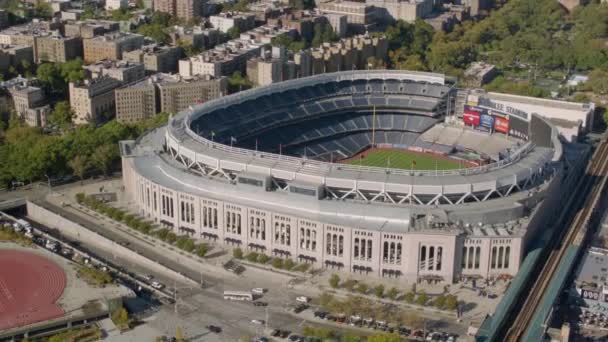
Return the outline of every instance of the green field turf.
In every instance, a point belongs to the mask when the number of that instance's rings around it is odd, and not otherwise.
[[[431,154],[415,154],[407,151],[389,150],[377,150],[367,154],[361,161],[358,157],[347,162],[349,164],[356,165],[380,167],[387,167],[401,169],[412,169],[412,161],[415,160],[416,164],[414,168],[417,170],[447,170],[467,167],[456,160],[448,160],[436,157]]]

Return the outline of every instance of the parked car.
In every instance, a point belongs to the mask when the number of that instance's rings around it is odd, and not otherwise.
[[[164,288],[164,285],[156,281],[153,281],[151,284],[152,287],[158,290],[160,290]]]
[[[291,331],[287,330],[280,330],[279,336],[282,338],[287,338],[291,333]]]
[[[263,307],[268,306],[268,303],[266,302],[260,301],[257,301],[253,302],[254,307],[255,306],[258,306]]]
[[[319,310],[314,312],[314,317],[317,317],[323,319],[329,314],[325,311],[323,311]]]
[[[258,336],[255,340],[255,342],[267,342],[269,341],[268,338],[267,338],[263,336],[259,337]]]
[[[253,324],[260,325],[264,325],[265,321],[263,320],[256,319],[252,319],[251,322]]]
[[[294,334],[294,335],[289,336],[288,340],[294,342],[303,342],[304,340],[305,339],[301,336],[297,335]]]
[[[311,299],[305,296],[298,296],[297,298],[296,296],[296,301],[302,303],[306,304],[306,302],[307,304],[310,300]]]
[[[294,313],[298,314],[307,309],[309,306],[305,304],[298,304],[294,309]]]
[[[217,334],[222,332],[222,328],[214,325],[208,325],[206,328],[210,331]]]
[[[148,281],[150,281],[154,278],[153,275],[147,274],[149,275],[145,275],[144,278]]]

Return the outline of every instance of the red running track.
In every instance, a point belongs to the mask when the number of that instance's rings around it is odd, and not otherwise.
[[[53,261],[33,253],[14,250],[0,250],[0,330],[9,329],[63,316],[65,312],[55,302],[61,297],[66,285],[66,276],[63,270]]]

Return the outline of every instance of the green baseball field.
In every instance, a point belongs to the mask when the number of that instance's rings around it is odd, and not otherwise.
[[[401,169],[432,170],[448,170],[468,167],[466,165],[456,160],[446,158],[428,153],[417,153],[404,150],[394,150],[379,149],[365,152],[363,158],[358,155],[345,162],[349,164],[356,165],[379,167],[387,167]]]

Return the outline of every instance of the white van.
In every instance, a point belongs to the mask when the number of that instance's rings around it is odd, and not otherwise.
[[[296,301],[301,303],[305,303],[305,304],[309,302],[310,300],[311,299],[305,296],[298,296],[297,298],[296,296]]]
[[[160,290],[164,288],[164,285],[156,281],[153,281],[151,284],[152,287],[156,289]]]
[[[266,291],[266,289],[262,288],[254,288],[250,291],[254,294],[263,295]]]

